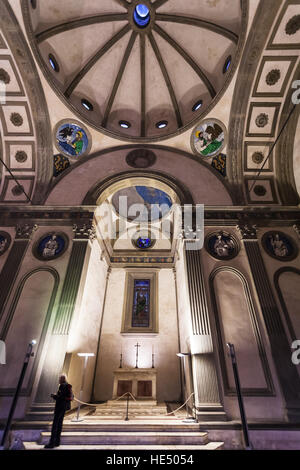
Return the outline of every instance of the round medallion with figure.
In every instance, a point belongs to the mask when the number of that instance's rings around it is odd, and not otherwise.
[[[226,144],[226,140],[227,132],[225,127],[223,123],[216,119],[207,119],[203,121],[193,130],[191,138],[191,144],[194,152],[203,157],[206,158],[212,157],[219,153],[224,148]]]
[[[238,255],[239,249],[239,245],[236,239],[230,234],[226,232],[221,231],[215,232],[208,235],[205,240],[205,247],[208,252],[215,258],[221,260],[228,260],[233,258]]]
[[[70,158],[77,159],[89,153],[91,146],[91,138],[86,128],[80,123],[73,120],[71,121],[63,121],[57,124],[54,133],[55,143],[58,150],[62,153]]]
[[[66,250],[68,246],[68,238],[65,234],[61,233],[57,233],[53,232],[54,233],[49,233],[40,238],[34,246],[33,248],[33,252],[36,257],[41,260],[46,261],[52,260],[61,256]]]
[[[9,247],[11,242],[11,238],[9,234],[6,232],[0,231],[0,256],[4,254],[6,252]]]
[[[277,231],[272,231],[264,234],[262,238],[262,244],[266,252],[272,257],[280,261],[290,261],[294,259],[298,254],[298,250],[296,245],[293,239],[284,233]]]

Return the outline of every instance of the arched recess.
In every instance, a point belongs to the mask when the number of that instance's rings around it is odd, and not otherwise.
[[[300,282],[300,270],[293,267],[283,267],[276,271],[274,275],[274,284],[285,318],[288,329],[292,340],[300,339],[300,314],[299,310],[300,300],[300,292],[299,288]]]
[[[29,342],[34,338],[37,342],[34,359],[30,361],[26,375],[21,395],[26,396],[30,396],[41,356],[47,332],[52,314],[60,279],[58,273],[54,268],[45,266],[46,267],[40,267],[25,274],[19,283],[14,295],[4,324],[1,333],[0,338],[5,341],[7,353],[7,365],[10,369],[10,374],[3,374],[0,378],[0,396],[9,396],[13,394],[19,375],[22,364]]]
[[[282,135],[276,146],[276,163],[278,187],[282,202],[287,205],[297,205],[300,201],[300,195],[298,194],[295,180],[296,170],[296,166],[294,169],[294,157],[296,164],[297,153],[297,144],[299,150],[299,135],[297,132],[297,124],[299,130],[300,109],[300,105],[295,105],[295,108],[289,120],[287,129]],[[284,104],[279,125],[279,129],[281,129],[288,118],[293,108],[292,97],[293,93],[295,93],[295,89],[291,88],[288,93]],[[296,81],[300,75],[300,64],[296,70],[292,82]]]
[[[177,187],[188,188],[194,203],[203,203],[209,205],[231,206],[234,202],[230,193],[230,186],[216,170],[196,156],[174,148],[155,145],[129,145],[115,147],[99,151],[91,155],[84,157],[62,173],[57,179],[48,193],[45,204],[66,205],[81,205],[89,191],[107,180],[123,173],[133,171],[126,161],[127,154],[134,149],[151,149],[157,157],[155,162],[149,170],[145,169],[135,170],[141,173],[151,171],[152,175],[156,173],[176,183]]]
[[[209,279],[210,290],[216,327],[218,350],[225,395],[235,395],[235,388],[231,362],[228,356],[227,342],[234,343],[236,352],[242,389],[244,396],[274,396],[274,387],[257,316],[248,282],[244,275],[234,267],[222,266],[212,272]]]
[[[93,188],[90,189],[82,202],[83,205],[96,205],[98,200],[103,193],[112,186],[125,180],[129,181],[134,178],[154,180],[157,181],[158,187],[160,182],[173,190],[181,204],[194,204],[194,202],[191,194],[187,187],[174,179],[158,172],[149,171],[140,171],[133,170],[117,174],[110,178],[106,178],[105,180],[95,184]],[[165,189],[159,187],[159,189]]]

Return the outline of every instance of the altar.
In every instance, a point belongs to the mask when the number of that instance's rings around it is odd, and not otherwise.
[[[113,395],[111,399],[115,399],[121,396],[127,392],[129,392],[137,399],[143,399],[152,400],[156,402],[156,378],[157,372],[155,368],[144,369],[140,368],[127,369],[125,368],[120,368],[114,371]]]

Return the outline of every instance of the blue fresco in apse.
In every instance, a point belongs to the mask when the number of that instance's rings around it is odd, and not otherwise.
[[[138,194],[142,197],[145,202],[149,204],[168,205],[169,208],[171,208],[172,204],[171,198],[163,191],[155,188],[142,186],[136,186],[136,190]]]

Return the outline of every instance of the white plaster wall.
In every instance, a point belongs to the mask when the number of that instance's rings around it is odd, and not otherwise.
[[[25,283],[15,310],[12,322],[5,340],[6,346],[6,366],[0,376],[0,388],[14,388],[18,381],[26,351],[29,343],[34,339],[38,342],[40,337],[46,316],[54,284],[53,276],[48,271],[34,273]],[[27,387],[34,360],[30,360],[23,383],[23,387]],[[23,358],[20,352],[23,351]]]
[[[270,370],[275,390],[275,396],[267,397],[260,396],[252,397],[246,396],[244,399],[247,417],[251,419],[265,419],[276,420],[284,418],[284,402],[278,380],[271,352],[268,338],[256,291],[251,274],[247,256],[241,240],[240,243],[241,249],[237,257],[232,260],[226,261],[218,260],[214,258],[203,248],[201,254],[202,263],[207,295],[213,335],[214,348],[217,360],[217,368],[222,389],[223,399],[225,410],[230,417],[239,419],[240,416],[236,397],[224,396],[224,390],[222,376],[218,356],[218,344],[216,338],[216,328],[213,308],[210,296],[208,279],[212,271],[218,267],[223,266],[230,266],[239,270],[245,277],[249,285],[254,306],[257,313],[258,322]],[[242,301],[240,291],[236,289],[232,286],[230,293],[232,300],[231,305],[223,308],[230,308],[231,312],[228,315],[228,321],[227,331],[231,332],[233,338],[238,337],[240,322],[235,322],[235,316],[241,316]],[[238,365],[240,373],[245,376],[249,371],[249,361],[253,353],[252,343],[248,341],[243,347],[243,353],[239,360]],[[237,240],[241,239],[238,232],[235,228],[227,227],[226,231],[231,232]],[[205,235],[220,230],[220,227],[205,227]]]
[[[123,368],[135,368],[136,349],[134,346],[138,341],[141,346],[139,350],[139,368],[149,368],[152,364],[152,347],[155,355],[155,366],[157,370],[157,398],[159,402],[166,400],[178,400],[180,393],[180,379],[178,359],[176,355],[178,351],[178,337],[175,290],[173,272],[169,269],[161,269],[158,276],[158,284],[159,334],[121,334],[122,314],[123,309],[125,278],[126,274],[125,270],[114,268],[111,273],[108,284],[107,296],[104,310],[103,327],[101,336],[96,380],[95,385],[95,399],[102,401],[111,399],[113,388],[113,371],[119,367],[120,355],[121,351],[123,352]]]
[[[77,355],[79,353],[93,353],[96,355],[88,359],[87,367],[83,387],[82,400],[90,402],[91,398],[92,387],[96,358],[98,341],[106,281],[107,266],[104,260],[101,260],[101,250],[97,241],[94,241],[88,248],[85,262],[82,274],[82,280],[80,288],[81,294],[76,304],[76,309],[72,322],[68,342],[67,352],[72,354],[68,375],[68,380],[73,386],[73,392],[78,398],[81,386],[83,372],[84,358]]]
[[[178,313],[180,337],[180,352],[187,353],[191,352],[192,345],[191,345],[193,334],[192,330],[191,315],[186,269],[184,253],[184,247],[183,242],[180,242],[178,252],[178,258],[176,264],[177,291],[178,301]],[[178,359],[182,362],[181,364],[183,377],[183,387],[185,390],[185,399],[192,393],[193,389],[189,367],[190,363],[187,359]],[[184,360],[186,361],[186,367],[183,367],[183,363]]]
[[[244,290],[241,280],[235,274],[228,271],[223,271],[218,273],[214,280],[214,287],[219,315],[219,320],[222,326],[224,346],[224,354],[226,363],[226,367],[230,386],[234,388],[235,384],[233,375],[231,362],[226,345],[228,342],[234,344],[238,363],[244,364],[239,373],[242,388],[265,388],[267,385],[263,370],[258,347],[254,333]],[[234,291],[235,295],[231,295]]]

